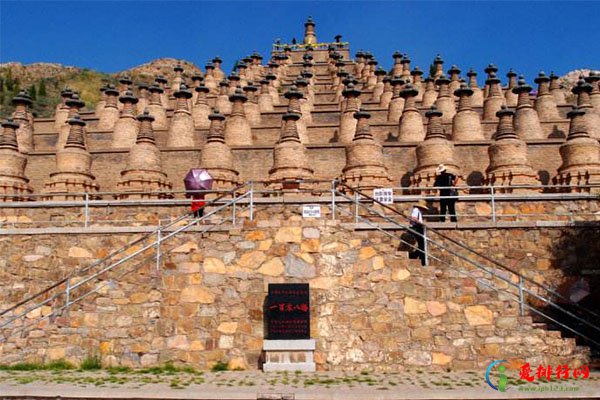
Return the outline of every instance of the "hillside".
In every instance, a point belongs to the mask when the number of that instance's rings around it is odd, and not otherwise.
[[[109,74],[88,69],[51,63],[37,63],[26,65],[14,62],[0,64],[0,118],[6,118],[14,111],[10,100],[22,89],[27,89],[34,99],[33,114],[39,117],[51,117],[60,99],[60,92],[66,85],[77,90],[88,108],[93,108],[100,98],[99,88],[106,83],[117,84],[119,76],[126,74],[132,76],[134,83],[151,83],[155,75],[162,74],[170,80],[174,77],[173,67],[179,62],[184,68],[184,75],[188,80],[194,74],[200,71],[198,67],[187,61],[170,58],[162,58],[113,74]]]

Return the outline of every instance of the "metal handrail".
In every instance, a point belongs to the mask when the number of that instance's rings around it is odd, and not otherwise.
[[[494,224],[499,219],[518,217],[522,214],[502,214],[497,212],[496,204],[501,201],[524,200],[522,201],[596,199],[598,195],[589,193],[532,193],[526,194],[496,193],[499,187],[491,186],[458,186],[459,191],[486,189],[489,193],[481,193],[452,196],[448,196],[444,198],[470,202],[483,200],[491,202],[491,210],[489,215],[483,215],[475,214],[476,218],[490,218]],[[99,207],[120,206],[144,206],[151,205],[155,206],[178,205],[188,204],[188,200],[168,198],[111,200],[91,200],[92,196],[88,193],[72,193],[74,197],[83,197],[83,200],[60,201],[27,201],[0,203],[0,208],[71,207],[84,207],[83,227],[90,227],[91,209]],[[421,192],[425,191],[425,194],[403,194],[394,196],[394,202],[410,202],[418,200],[437,201],[442,197],[431,193],[447,187],[415,187],[411,188],[393,187],[393,191]],[[292,189],[294,193],[308,193],[319,197],[331,191],[325,188],[325,181],[318,179],[305,179],[303,180],[283,180],[278,182],[288,182],[312,184],[316,187],[307,187]],[[252,188],[252,197],[261,195],[262,199],[258,202],[262,202],[272,194],[288,193],[289,189],[257,189],[256,185],[260,183],[267,186],[274,181],[264,181],[254,182],[250,181],[249,184]],[[213,193],[220,194],[229,192],[224,190],[212,190],[210,191],[168,191],[146,192],[131,192],[131,194],[138,194],[155,195],[171,193],[184,193],[188,195],[192,193]],[[24,222],[14,221],[1,223],[0,225],[43,224],[51,225],[54,221],[30,221]],[[511,188],[532,188],[541,189],[550,187],[541,185],[518,185]],[[79,222],[79,220],[56,221],[54,226]],[[101,192],[102,195],[106,194],[116,197],[121,192]],[[583,188],[600,187],[600,185],[584,185],[572,187]],[[103,220],[94,223],[117,223],[120,221],[111,221]],[[561,215],[551,213],[556,216],[570,216],[569,212]],[[529,218],[538,214],[526,213]],[[31,196],[46,196],[40,194]],[[331,182],[326,181],[328,187]],[[593,212],[588,215],[597,215]],[[578,216],[584,215],[578,212]]]
[[[568,188],[584,189],[600,188],[600,184],[576,185],[514,185],[508,186],[498,185],[461,185],[445,187],[421,186],[389,186],[396,191],[437,191],[441,189],[455,188],[460,192],[468,192],[481,190],[486,191],[494,191],[494,196],[501,198],[532,196],[537,196],[533,193],[529,194],[502,193],[497,191],[520,189],[544,190],[536,195],[541,195],[539,197],[559,194],[563,195],[567,193],[555,193]],[[116,198],[127,195],[135,195],[152,196],[199,193],[205,194],[214,193],[229,193],[229,190],[201,190],[197,191],[177,190],[167,191],[146,191],[118,192],[114,191],[94,192],[75,192],[49,193],[15,194],[1,194],[1,198],[41,198],[50,196],[89,197],[106,196]],[[147,201],[151,202],[173,201],[178,199],[151,198],[149,199],[122,199],[112,200],[121,203]],[[445,196],[449,198],[469,199],[473,196],[479,196],[488,200],[490,193],[469,193],[469,195]],[[300,179],[292,181],[299,183],[313,183],[330,184],[331,180],[321,179]],[[0,208],[9,207],[15,203],[31,203],[31,201],[15,201],[13,202],[0,203]],[[85,200],[73,200],[69,201],[60,201],[60,203],[72,203],[83,204]],[[266,185],[274,181],[264,181],[256,180],[246,183],[252,182],[256,185],[261,183]],[[89,200],[89,203],[98,202],[106,202],[110,200]],[[316,189],[296,189],[300,191],[312,192]],[[407,193],[400,196],[404,197],[417,195]],[[50,203],[54,201],[47,200],[43,203]],[[589,197],[598,196],[590,193]],[[581,193],[572,193],[576,195],[581,195]],[[254,189],[257,193],[261,191]]]
[[[157,246],[164,241],[196,224],[197,220],[177,229],[153,243],[142,248],[122,259],[112,264],[84,280],[79,282],[73,286],[69,285],[70,279],[83,274],[100,265],[147,239],[172,227],[181,221],[189,217],[190,213],[186,213],[168,224],[160,227],[154,231],[139,238],[116,250],[107,256],[100,260],[82,268],[74,271],[61,280],[35,294],[30,296],[5,310],[0,311],[0,316],[4,315],[16,309],[21,306],[30,302],[47,293],[53,289],[63,284],[67,283],[67,290],[55,294],[49,298],[28,308],[24,311],[4,322],[0,326],[1,329],[18,319],[23,317],[32,311],[39,308],[60,296],[66,293],[68,297],[68,291],[75,289],[80,286],[103,273],[108,271],[150,248]],[[244,194],[231,200],[227,203],[211,211],[201,218],[204,219],[248,196],[250,192]],[[214,199],[205,201],[208,203],[213,203],[223,198],[231,193],[233,194],[249,184],[246,183],[228,191],[222,195]]]
[[[459,241],[441,233],[424,223],[427,230],[433,232],[457,245],[462,248],[479,256],[505,270],[532,284],[537,287],[572,304],[579,309],[595,317],[600,317],[596,313],[571,301],[553,290],[525,276],[511,268],[473,249]],[[392,219],[368,207],[359,201],[359,197],[355,196],[357,208],[361,206],[389,221],[408,230],[415,235],[422,236],[425,240],[430,242],[475,266],[505,281],[512,286],[519,288],[519,286],[513,282],[497,275],[480,264],[472,260],[461,254],[454,251],[427,237],[422,235],[409,227],[403,226]],[[600,328],[586,320],[570,312],[546,297],[540,296],[526,288],[520,288],[530,294],[575,319],[600,332]],[[395,214],[400,215],[407,220],[410,220],[405,215],[367,195],[342,183],[337,186],[343,186],[365,198],[391,211]],[[352,200],[350,197],[346,196],[347,199]]]
[[[585,339],[590,342],[600,346],[599,342],[559,321],[546,314],[525,302],[522,295],[522,286],[514,284],[513,282],[483,267],[480,269],[518,289],[519,291],[519,297],[510,292],[502,290],[480,278],[466,270],[460,269],[449,262],[429,253],[428,257],[448,266],[459,273],[467,276],[475,280],[480,284],[497,292],[503,291],[507,295],[518,302],[522,315],[524,307],[544,317],[560,326]],[[411,247],[415,246],[401,238],[401,237],[390,233],[367,219],[358,216],[358,218],[365,221],[365,222],[389,237],[397,239],[401,242]],[[405,229],[414,234],[424,237],[427,243],[428,238],[408,226]],[[366,207],[370,212],[377,212],[370,208]],[[351,214],[349,211],[341,210],[349,215]]]
[[[161,239],[161,233],[190,215],[187,213],[168,224],[131,242],[102,259],[83,268],[72,272],[62,280],[20,302],[6,310],[0,312],[1,316],[37,298],[62,284],[67,283],[67,289],[27,309],[0,326],[2,328],[62,295],[67,293],[67,306],[71,303],[68,297],[70,291],[79,287],[100,275],[118,266],[150,248],[159,246],[161,242],[192,226],[196,222],[182,226]],[[332,183],[332,188],[324,191],[331,192],[332,210],[332,218],[335,217],[335,210],[336,194],[348,201],[355,204],[355,221],[358,217],[358,207],[364,207],[392,223],[410,231],[414,234],[419,235],[419,233],[368,207],[361,202],[361,198],[371,201],[407,219],[405,215],[354,188],[342,183],[328,181]],[[519,289],[521,298],[520,304],[523,308],[522,294],[523,290],[527,293],[545,302],[581,322],[600,332],[600,328],[573,314],[556,304],[551,300],[514,283],[461,254],[425,236],[425,243],[430,242],[441,248],[446,250],[471,264]],[[519,277],[520,282],[526,281],[557,297],[569,302],[567,298],[549,288],[490,258],[474,250],[462,243],[441,233],[434,229],[428,228],[433,232],[450,241],[456,245],[506,270]],[[69,280],[85,273],[138,244],[154,234],[158,234],[158,239],[155,243],[145,246],[134,253],[108,266],[91,276],[71,286]],[[224,193],[225,194],[206,202],[214,205],[230,193],[234,193],[249,185],[250,189],[244,194],[231,200],[209,213],[206,217],[215,213],[231,205],[234,207],[233,218],[235,222],[235,206],[241,200],[249,196],[252,216],[252,206],[254,195],[261,190],[255,190],[253,182],[248,182]],[[343,193],[338,192],[337,187],[344,187],[355,193],[354,199]],[[580,309],[595,316],[599,315],[577,304],[574,305]],[[280,193],[281,189],[267,192]],[[314,192],[313,188],[305,191]],[[380,227],[376,228],[383,231]]]

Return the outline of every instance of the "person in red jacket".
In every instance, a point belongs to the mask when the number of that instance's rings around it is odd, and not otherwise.
[[[203,216],[204,212],[204,207],[206,204],[204,200],[204,194],[196,193],[192,195],[191,210],[192,211],[195,218],[200,218]]]

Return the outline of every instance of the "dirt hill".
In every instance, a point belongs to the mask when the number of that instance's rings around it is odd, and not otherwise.
[[[60,91],[67,85],[80,93],[80,97],[85,101],[88,108],[93,108],[100,98],[99,88],[106,83],[117,84],[119,77],[123,75],[130,75],[135,83],[151,83],[156,75],[161,74],[172,80],[174,76],[173,68],[179,63],[184,67],[184,77],[189,81],[192,75],[201,71],[198,67],[191,62],[169,58],[162,58],[113,74],[109,74],[88,69],[51,63],[37,63],[26,65],[16,62],[0,64],[0,118],[6,118],[14,111],[10,100],[22,89],[27,89],[34,99],[33,112],[37,117],[49,117],[53,115],[56,106],[60,99]]]

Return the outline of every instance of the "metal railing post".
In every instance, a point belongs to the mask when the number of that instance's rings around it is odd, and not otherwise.
[[[162,230],[161,228],[160,230],[160,219],[159,222],[159,228],[157,231],[157,235],[156,254],[156,270],[160,272],[160,266],[161,250]]]
[[[428,260],[428,252],[427,233],[427,228],[424,224],[423,227],[423,244],[424,260],[425,266],[427,266],[429,265]]]
[[[355,208],[354,219],[354,223],[358,223],[359,205],[359,200],[360,196],[357,191],[354,191],[354,198]]]
[[[66,283],[66,290],[65,292],[66,296],[66,300],[65,307],[68,307],[70,303],[70,293],[71,287],[70,282],[70,278],[67,278]]]
[[[254,198],[253,187],[254,185],[252,180],[250,183],[250,206],[249,215],[250,221],[253,221],[253,214]]]
[[[85,193],[85,197],[84,210],[85,213],[84,226],[86,229],[89,225],[89,194],[87,193]]]
[[[336,194],[335,182],[337,181],[333,180],[330,182],[332,183],[331,194],[331,215],[332,213],[331,220],[334,221],[335,221],[335,210],[336,206],[335,201],[335,192]]]
[[[232,224],[235,225],[236,223],[236,210],[237,198],[235,192],[234,195],[234,199],[232,205]]]
[[[491,187],[491,202],[492,222],[496,223],[496,219],[495,200],[495,196],[494,198],[495,190],[493,184]]]
[[[519,314],[522,318],[524,315],[524,299],[523,292],[524,286],[523,277],[519,276],[518,292],[519,294]]]

